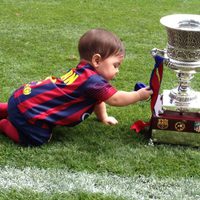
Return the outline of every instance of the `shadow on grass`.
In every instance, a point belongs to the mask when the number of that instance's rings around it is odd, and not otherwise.
[[[75,127],[57,127],[54,129],[54,133],[52,137],[51,142],[55,144],[58,143],[66,144],[67,143],[72,143],[81,144],[82,146],[82,142],[85,141],[85,145],[88,145],[89,143],[98,144],[102,143],[102,145],[104,145],[112,143],[116,143],[121,146],[122,145],[133,144],[135,145],[140,144],[147,144],[149,139],[149,134],[148,129],[143,130],[141,133],[137,133],[134,131],[130,130],[130,126],[126,124],[119,124],[115,126],[107,126],[100,123],[94,118],[91,118],[85,122]]]

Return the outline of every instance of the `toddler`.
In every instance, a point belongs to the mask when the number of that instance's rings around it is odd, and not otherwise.
[[[12,140],[17,143],[24,146],[38,146],[47,143],[51,138],[53,129],[56,125],[73,127],[83,121],[94,111],[99,121],[109,125],[114,125],[119,122],[113,117],[107,115],[106,104],[113,106],[127,106],[136,102],[148,99],[153,92],[146,87],[136,91],[127,92],[125,91],[119,91],[109,83],[118,73],[125,54],[125,49],[120,39],[115,34],[103,29],[93,29],[88,31],[80,38],[78,46],[80,61],[76,68],[71,69],[60,77],[48,77],[41,81],[31,82],[22,86],[15,91],[9,99],[8,103],[0,103],[0,131]]]

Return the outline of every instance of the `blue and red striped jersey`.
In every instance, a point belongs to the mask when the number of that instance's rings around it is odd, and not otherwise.
[[[44,80],[30,83],[24,85],[14,92],[14,97],[17,104],[18,108],[22,114],[26,117],[28,121],[34,124],[39,120],[43,120],[45,122],[49,124],[55,125],[74,126],[81,122],[89,116],[93,112],[95,104],[105,101],[118,91],[105,80],[102,76],[98,75],[93,67],[89,64],[85,62],[80,62],[77,67],[70,70],[65,74],[59,78],[53,77],[48,77]]]

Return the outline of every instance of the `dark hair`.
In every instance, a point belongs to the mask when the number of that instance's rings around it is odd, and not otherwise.
[[[83,59],[90,61],[91,61],[93,55],[96,54],[100,54],[103,60],[109,57],[109,56],[123,54],[121,55],[125,55],[125,50],[124,46],[122,42],[116,35],[111,32],[107,31],[108,30],[97,28],[99,29],[92,29],[88,31],[80,38],[78,47],[80,58]]]

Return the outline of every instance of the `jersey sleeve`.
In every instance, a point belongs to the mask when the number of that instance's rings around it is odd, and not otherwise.
[[[116,88],[114,88],[111,84],[101,77],[99,76],[94,76],[90,77],[86,84],[85,90],[85,94],[89,97],[94,99],[98,101],[106,101],[108,99],[117,92]]]

